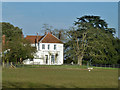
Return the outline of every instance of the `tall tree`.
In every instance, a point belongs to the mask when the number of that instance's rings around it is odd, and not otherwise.
[[[5,22],[0,23],[2,27],[2,35],[5,35],[6,36],[6,41],[12,41],[13,38],[15,38],[17,36],[17,38],[21,38],[23,33],[22,33],[22,29],[20,29],[19,27],[16,27],[9,23]],[[19,37],[18,37],[19,36]]]
[[[2,24],[2,34],[5,35],[5,44],[2,46],[3,48],[2,47],[3,51],[2,49],[3,54],[2,56],[3,60],[8,61],[6,60],[13,62],[18,62],[16,61],[22,62],[22,60],[29,58],[33,58],[33,53],[34,53],[36,49],[32,47],[31,46],[29,42],[30,41],[26,41],[23,36],[22,33],[22,29],[18,28],[20,27],[14,27],[12,24],[4,22],[3,23],[0,23],[1,24]]]
[[[58,38],[63,42],[66,42],[67,41],[67,37],[65,33],[66,33],[67,30],[65,29],[54,29],[54,27],[49,25],[50,24],[43,24],[43,28],[42,26],[43,29],[41,29],[45,32],[43,33],[48,32],[49,32],[56,36]]]
[[[107,23],[98,16],[84,16],[80,18],[76,18],[79,20],[75,21],[75,28],[73,28],[67,33],[70,39],[67,44],[68,47],[67,48],[70,56],[72,56],[77,57],[78,61],[77,61],[79,65],[82,65],[83,58],[85,60],[92,60],[92,63],[111,64],[113,63],[116,64],[118,59],[116,56],[118,55],[117,49],[116,51],[115,46],[113,43],[113,41],[114,43],[116,38],[114,37],[115,29],[111,28],[108,28]]]
[[[43,24],[43,28],[42,26],[44,34],[46,32],[52,32],[53,28],[53,26],[51,26],[48,24]]]
[[[8,59],[9,61],[14,62],[21,62],[25,59],[30,58],[34,58],[33,55],[33,54],[36,50],[36,48],[31,47],[30,43],[28,42],[30,41],[28,41],[23,38],[24,39],[14,39],[14,41],[9,41],[7,45],[8,45],[7,48],[11,50],[10,51],[6,53],[5,57],[7,57],[6,60]]]
[[[65,29],[54,29],[52,32],[52,34],[56,36],[58,38],[64,43],[68,40],[67,36],[66,35],[67,30]]]

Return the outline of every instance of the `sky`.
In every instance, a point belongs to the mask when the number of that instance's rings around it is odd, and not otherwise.
[[[23,30],[23,34],[26,36],[27,35],[36,35],[36,32],[39,32],[39,35],[43,34],[43,28],[42,30],[43,24],[48,24],[54,28],[61,29],[69,29],[69,27],[73,26],[74,21],[78,20],[75,18],[80,17],[81,17],[85,15],[96,15],[101,17],[101,19],[105,20],[110,28],[115,28],[117,33],[116,32],[116,36],[118,36],[118,2],[3,2],[2,5],[2,21],[4,22],[8,22],[14,25],[15,26],[17,26]]]

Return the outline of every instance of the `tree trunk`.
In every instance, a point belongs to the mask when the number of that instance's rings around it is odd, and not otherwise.
[[[79,55],[78,58],[78,65],[82,66],[82,63],[83,55]]]
[[[20,64],[22,64],[22,58],[20,58]]]
[[[16,60],[16,64],[19,64],[17,62],[17,58]]]
[[[9,67],[9,60],[7,58],[7,67]]]
[[[3,64],[3,69],[5,67],[5,63],[3,59],[2,66]]]

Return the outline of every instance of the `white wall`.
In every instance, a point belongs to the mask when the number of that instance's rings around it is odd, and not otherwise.
[[[36,57],[34,58],[38,58],[42,60],[39,61],[43,60],[43,62],[40,62],[45,64],[46,63],[45,60],[45,55],[48,55],[48,60],[49,58],[48,64],[51,65],[52,64],[51,61],[51,57],[50,52],[52,55],[56,55],[54,54],[58,53],[57,62],[53,64],[59,65],[63,64],[63,44],[57,43],[39,43],[39,50],[37,45],[37,49],[39,51],[35,54],[39,57],[34,56]],[[42,44],[46,45],[45,46],[45,49],[42,49]],[[56,45],[56,49],[54,51],[54,45]],[[48,46],[49,44],[49,48],[48,50]],[[36,60],[35,61],[36,63]]]
[[[52,55],[56,55],[54,54],[58,53],[58,56],[55,63],[53,65],[59,65],[63,64],[63,44],[59,43],[39,43],[39,49],[37,44],[36,43],[37,51],[34,55],[33,63],[36,64],[46,64],[46,59],[45,55],[48,55],[48,65],[52,65],[51,60],[51,57],[50,52]],[[45,46],[45,49],[42,49],[42,44],[46,45]],[[35,44],[31,44],[31,46],[35,47]],[[54,45],[56,45],[56,49],[54,51]],[[48,50],[48,46],[49,44],[49,48]],[[30,62],[26,62],[27,64]]]

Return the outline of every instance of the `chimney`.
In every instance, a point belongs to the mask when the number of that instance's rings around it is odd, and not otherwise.
[[[49,32],[52,34],[52,31]]]
[[[45,36],[47,33],[48,32],[45,32]]]
[[[59,35],[58,37],[61,41],[61,31],[59,31]]]
[[[38,44],[38,32],[37,34],[37,37],[36,40]]]
[[[5,45],[5,35],[3,35],[2,38],[2,45]]]

